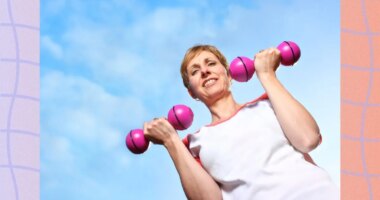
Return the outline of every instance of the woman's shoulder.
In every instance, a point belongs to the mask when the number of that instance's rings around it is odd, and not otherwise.
[[[259,105],[264,104],[268,104],[271,108],[271,105],[268,95],[265,93],[263,94],[257,98],[254,99],[250,101],[243,104],[241,110],[252,109],[256,108]]]
[[[259,101],[268,100],[269,100],[269,98],[267,94],[268,93],[265,93],[263,94],[257,98],[252,100],[253,101],[250,101],[244,104],[243,107],[246,106],[252,105],[258,103]]]

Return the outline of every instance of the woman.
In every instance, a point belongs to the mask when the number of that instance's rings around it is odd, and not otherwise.
[[[236,102],[230,90],[231,80],[226,59],[215,47],[208,45],[199,45],[191,48],[186,53],[181,66],[181,73],[185,87],[193,98],[204,103],[210,111],[212,120],[211,124],[204,126],[196,133],[188,135],[182,142],[174,129],[165,118],[158,118],[144,124],[144,134],[154,143],[164,145],[171,157],[179,174],[183,188],[188,199],[247,199],[272,200],[339,199],[338,191],[325,171],[312,164],[307,153],[317,147],[321,140],[319,129],[314,119],[302,105],[288,93],[276,77],[275,72],[280,62],[280,53],[276,48],[270,48],[262,51],[255,55],[255,63],[256,75],[267,93],[252,102],[241,104]]]

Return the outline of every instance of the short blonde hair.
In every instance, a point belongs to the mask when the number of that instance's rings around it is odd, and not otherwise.
[[[181,68],[180,70],[184,86],[189,89],[189,80],[187,70],[188,65],[193,58],[201,53],[201,52],[206,51],[213,53],[221,63],[224,67],[226,69],[228,76],[229,74],[229,66],[225,57],[215,46],[209,45],[196,45],[187,50],[187,51],[182,61]]]

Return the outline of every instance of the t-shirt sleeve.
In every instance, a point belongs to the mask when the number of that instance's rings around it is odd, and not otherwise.
[[[198,155],[195,155],[194,152],[191,151],[190,146],[190,139],[189,141],[190,134],[187,135],[187,136],[182,139],[183,144],[186,146],[190,153],[197,162],[201,165],[202,165],[201,162],[201,161]]]

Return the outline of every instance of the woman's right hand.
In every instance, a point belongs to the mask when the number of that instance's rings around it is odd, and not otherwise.
[[[172,159],[180,177],[181,183],[185,193],[188,199],[199,199],[218,200],[222,199],[222,194],[220,189],[218,185],[208,173],[197,163],[187,147],[184,145],[176,131],[166,118],[162,117],[163,118],[156,118],[151,121],[144,123],[144,131],[145,137],[151,141],[156,144],[160,144],[164,145]]]
[[[274,47],[266,49],[265,49],[254,55],[254,64],[256,72],[257,77],[258,77],[260,81],[262,77],[271,76],[275,76],[275,72],[279,66],[281,58],[280,51]]]
[[[144,123],[144,136],[155,144],[160,144],[166,146],[171,140],[176,138],[179,139],[179,137],[176,131],[166,118],[163,117],[159,118],[155,118],[151,121],[147,122]]]

